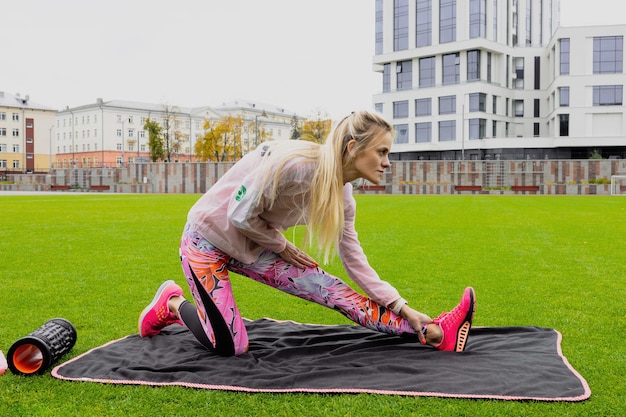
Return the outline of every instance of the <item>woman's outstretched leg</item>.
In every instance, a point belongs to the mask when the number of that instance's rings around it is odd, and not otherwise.
[[[357,292],[340,279],[329,274],[318,267],[301,269],[295,267],[270,251],[265,251],[255,264],[249,265],[232,260],[228,264],[229,270],[251,278],[285,292],[336,310],[354,322],[364,327],[381,332],[398,335],[412,335],[417,336],[417,332],[409,322],[388,308],[379,304]],[[426,335],[426,342],[440,350],[448,350],[463,351],[473,317],[475,298],[473,289],[467,287],[459,304],[452,311],[444,313],[420,330]]]

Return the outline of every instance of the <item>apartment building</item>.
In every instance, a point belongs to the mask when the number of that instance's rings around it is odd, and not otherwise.
[[[28,94],[23,97],[19,94],[13,95],[0,91],[0,175],[7,173],[31,173],[49,171],[53,156],[51,146],[56,110],[46,106],[31,101]]]
[[[94,103],[59,111],[56,118],[56,133],[54,145],[55,160],[54,168],[122,167],[127,163],[150,162],[149,135],[144,128],[147,119],[155,121],[181,144],[172,154],[171,162],[195,162],[194,147],[199,138],[204,135],[204,124],[206,120],[216,121],[227,115],[240,116],[244,119],[245,127],[242,137],[243,152],[248,153],[259,140],[259,132],[263,140],[279,139],[288,139],[293,116],[284,110],[276,106],[241,100],[227,103],[215,108],[210,106],[196,107],[183,107],[118,100],[106,101],[100,98]]]
[[[626,80],[623,69],[625,25],[582,27],[559,27],[559,0],[376,0],[374,70],[382,75],[381,91],[373,97],[374,107],[393,122],[397,132],[392,157],[396,159],[437,159],[448,160],[471,159],[585,159],[591,157],[626,158],[626,123],[623,102],[623,86]]]

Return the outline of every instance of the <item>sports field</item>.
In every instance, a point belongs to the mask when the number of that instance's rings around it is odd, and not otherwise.
[[[404,397],[376,395],[251,394],[187,389],[177,387],[153,388],[58,381],[50,376],[18,377],[7,371],[0,379],[0,416],[410,416],[509,416],[532,415],[612,416],[625,415],[626,395],[626,198],[605,196],[389,196],[359,195],[357,221],[359,236],[371,263],[383,278],[396,286],[412,306],[434,317],[455,305],[466,285],[474,286],[478,299],[475,326],[529,325],[555,328],[563,334],[562,353],[591,386],[592,398],[580,403],[515,402]],[[178,242],[187,212],[199,195],[129,195],[70,193],[0,196],[0,272],[1,276],[0,349],[6,354],[11,344],[53,317],[64,317],[76,326],[79,338],[73,350],[62,361],[136,331],[137,316],[163,280],[172,279],[185,286],[178,258]],[[333,311],[278,292],[242,277],[234,277],[234,291],[242,314],[249,319],[267,317],[313,323],[344,324],[348,321]],[[325,269],[345,279],[338,259]],[[287,231],[287,236],[301,243],[301,233]]]

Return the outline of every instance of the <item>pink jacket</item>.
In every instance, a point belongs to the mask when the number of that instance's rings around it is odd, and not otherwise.
[[[267,197],[268,189],[262,190],[254,184],[261,174],[259,167],[265,146],[261,145],[253,152],[243,158],[230,169],[197,201],[188,214],[188,221],[209,241],[215,246],[241,262],[250,264],[254,262],[266,247],[276,253],[283,251],[286,245],[286,238],[281,232],[293,226],[305,224],[305,211],[310,198],[309,188],[315,168],[314,163],[295,159],[284,166],[282,178],[279,185],[279,196],[270,210]],[[380,279],[375,270],[370,266],[362,249],[354,226],[356,211],[356,203],[352,193],[353,189],[351,183],[346,183],[343,189],[345,227],[338,248],[338,252],[343,265],[349,276],[368,296],[381,305],[387,306],[400,297],[398,291],[388,283]]]

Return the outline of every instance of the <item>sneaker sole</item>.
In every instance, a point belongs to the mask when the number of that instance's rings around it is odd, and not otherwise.
[[[472,323],[474,315],[475,309],[475,295],[474,290],[470,287],[470,303],[471,307],[463,323],[457,331],[455,350],[457,352],[463,352],[468,338]]]
[[[142,333],[142,323],[145,316],[155,305],[159,299],[166,287],[170,285],[176,283],[172,280],[169,280],[162,283],[158,289],[150,304],[144,308],[140,316],[138,321],[138,325],[139,333],[141,337],[146,337]]]

